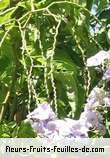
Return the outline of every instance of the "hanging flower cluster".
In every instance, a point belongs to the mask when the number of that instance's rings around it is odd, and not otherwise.
[[[101,88],[95,87],[91,92],[87,100],[87,103],[85,105],[84,112],[81,114],[80,119],[81,121],[82,119],[82,123],[85,122],[85,126],[89,127],[87,128],[89,129],[93,129],[99,132],[101,136],[102,135],[105,134],[106,131],[104,126],[103,125],[103,117],[104,109],[108,106],[110,106],[110,104],[107,99],[109,99],[107,93]],[[100,108],[103,111],[101,112],[100,113]]]
[[[103,78],[104,80],[109,81],[110,81],[110,67],[108,67],[105,72]]]
[[[87,134],[88,129],[83,123],[82,125],[80,120],[75,120],[67,118],[66,118],[63,120],[58,119],[52,109],[49,104],[45,103],[40,105],[37,108],[27,116],[27,118],[31,124],[32,128],[34,128],[37,133],[42,137],[44,137],[57,140],[55,139],[68,138],[87,137],[88,137],[88,132]]]
[[[85,111],[88,110],[86,111],[90,110],[94,111],[97,116],[97,121],[93,123],[93,125],[97,131],[98,129],[101,134],[102,135],[106,133],[106,130],[103,124],[103,118],[104,110],[106,110],[106,108],[110,107],[110,99],[109,92],[104,90],[104,87],[98,88],[100,87],[95,87],[91,92],[87,100],[87,102],[85,106]],[[110,52],[106,51],[102,51],[104,50],[100,51],[95,55],[87,59],[87,66],[89,67],[93,67],[102,66],[103,68],[103,72],[104,70],[102,79],[106,84],[109,80],[110,82],[110,68],[109,64],[110,58]],[[102,109],[101,113],[100,110],[100,109]],[[95,116],[94,117],[95,119]]]
[[[100,51],[95,55],[87,59],[87,66],[90,67],[94,66],[98,66],[102,64],[107,60],[110,60],[110,53],[107,51],[102,51],[104,50]]]
[[[71,138],[69,139],[76,138],[86,138],[88,137],[88,133],[90,130],[94,130],[101,134],[99,135],[104,135],[106,132],[105,126],[103,124],[103,114],[106,107],[110,107],[110,98],[108,92],[103,89],[96,86],[91,92],[88,97],[85,105],[84,110],[81,114],[79,120],[74,120],[69,118],[65,118],[62,120],[58,119],[57,117],[48,103],[44,103],[39,105],[35,110],[28,115],[27,114],[27,118],[31,125],[34,130],[42,137],[48,138],[54,140],[64,138]],[[96,66],[104,63],[104,61],[109,59],[110,58],[110,54],[107,52],[105,51],[101,51],[92,57],[87,60],[87,65],[90,66]],[[110,80],[110,67],[108,67],[103,76],[103,80]]]

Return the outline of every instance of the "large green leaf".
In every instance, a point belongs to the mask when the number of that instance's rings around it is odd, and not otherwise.
[[[17,130],[17,133],[16,134],[18,138],[35,138],[37,135],[34,131],[29,123],[25,123],[23,121]]]
[[[4,9],[10,4],[10,0],[1,0],[0,3],[0,10]]]
[[[13,14],[17,7],[12,7],[14,8],[11,8],[5,11],[0,13],[0,23],[1,25],[7,22],[11,19],[11,15]]]

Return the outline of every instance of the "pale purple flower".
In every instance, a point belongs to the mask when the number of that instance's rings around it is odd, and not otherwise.
[[[37,133],[40,137],[47,138],[53,140],[58,140],[68,138],[68,139],[81,138],[87,138],[88,136],[88,132],[90,128],[94,128],[100,132],[100,133],[104,133],[104,126],[102,125],[103,121],[103,117],[102,116],[98,111],[94,111],[91,109],[87,109],[86,107],[84,111],[81,115],[79,120],[75,120],[68,118],[64,118],[64,120],[61,120],[56,117],[55,114],[50,106],[46,103],[47,104],[42,104],[38,106],[35,110],[28,115],[27,118],[29,121],[32,127]],[[95,92],[96,95],[96,92],[100,90],[96,88],[95,91],[94,91],[91,92],[91,96],[93,96],[97,98],[95,94],[94,96],[94,92]],[[94,99],[93,104],[95,101]],[[89,99],[90,101],[90,98]]]
[[[49,133],[48,128],[47,130],[47,126],[46,128],[48,122],[56,119],[56,116],[49,104],[45,103],[44,103],[42,104],[41,104],[33,111],[29,114],[27,115],[27,119],[30,123],[33,129],[41,136],[43,136],[47,133]]]
[[[96,87],[94,88],[93,89],[89,95],[88,100],[87,98],[87,103],[90,99],[94,99],[94,101],[100,101],[98,100],[103,101],[101,100],[105,97],[106,93],[105,90],[101,88]]]
[[[88,131],[87,131],[83,128],[79,129],[81,130],[75,130],[71,133],[73,133],[71,139],[72,137],[77,138],[88,138]]]
[[[110,107],[110,97],[105,97],[104,99],[105,105],[106,107]]]
[[[57,119],[55,115],[50,106],[51,105],[45,104],[41,104],[43,105],[40,105],[32,112],[27,116],[28,119],[31,124],[32,128],[37,132],[40,137],[51,138],[51,139],[68,138],[84,137],[88,137],[87,128],[82,126],[79,121],[80,120],[75,120],[67,118],[66,118],[63,120]]]
[[[46,127],[45,129],[44,122],[42,121],[38,121],[40,122],[35,122],[31,123],[32,128],[38,133],[44,134],[46,131]]]
[[[87,59],[87,66],[90,67],[94,66],[98,66],[104,63],[106,61],[104,60],[110,59],[110,53],[107,51],[102,51],[104,50],[98,52],[98,53],[91,57]]]
[[[79,121],[80,120],[75,120],[68,118],[64,118],[64,119],[66,122],[67,126],[75,130],[78,129],[82,128],[81,127],[81,125]]]
[[[46,103],[42,104],[40,104],[34,111],[27,115],[27,119],[32,120],[35,122],[36,121],[43,120],[41,121],[46,120],[54,120],[56,118],[55,114],[50,106],[51,105],[49,105]]]
[[[110,81],[110,67],[108,67],[104,74],[103,79],[109,81]]]
[[[66,137],[68,138],[73,137],[75,138],[81,136],[86,137],[88,136],[87,131],[88,130],[84,130],[84,126],[82,129],[82,126],[79,121],[71,119],[67,119],[67,118],[64,120],[57,120],[48,122],[47,127],[47,129],[53,132],[54,134],[54,132],[60,136],[58,137],[63,137],[67,138]]]
[[[89,127],[94,128],[95,128],[97,123],[101,122],[102,124],[103,118],[102,116],[99,112],[95,111],[87,110],[83,112],[80,117],[80,122],[86,126],[87,128],[91,128]]]
[[[61,136],[66,136],[70,134],[71,132],[71,128],[73,127],[68,127],[67,123],[65,122],[67,121],[61,120],[54,120],[56,121],[52,121],[48,122],[47,127],[47,129],[52,131],[53,133],[54,131],[57,132],[58,135]]]
[[[106,107],[110,106],[110,97],[109,99],[108,94],[104,89],[96,87],[94,88],[93,89],[89,95],[87,99],[87,103],[85,105],[85,110],[93,110],[100,106],[106,106]]]

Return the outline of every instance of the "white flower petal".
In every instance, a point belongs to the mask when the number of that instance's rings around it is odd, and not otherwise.
[[[94,66],[98,66],[102,64],[103,64],[106,59],[110,59],[110,53],[106,51],[103,51],[103,50],[99,52],[95,55],[87,59],[87,66],[90,67]]]

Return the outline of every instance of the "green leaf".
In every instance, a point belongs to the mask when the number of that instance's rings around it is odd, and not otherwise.
[[[59,70],[64,71],[72,72],[76,73],[76,68],[75,64],[68,60],[64,61],[65,60],[54,60],[54,62],[55,70]]]
[[[29,123],[26,123],[22,122],[19,129],[17,137],[20,138],[33,138],[37,136],[37,135],[34,131]]]
[[[2,25],[7,22],[11,19],[11,16],[15,11],[17,7],[13,7],[13,8],[8,9],[5,11],[0,13],[0,24]]]
[[[93,4],[93,0],[86,0],[86,8],[89,10],[91,10]]]
[[[10,4],[10,0],[1,0],[0,3],[0,10],[4,9]]]
[[[3,133],[1,136],[1,138],[10,138],[10,135],[6,134],[8,133]]]

